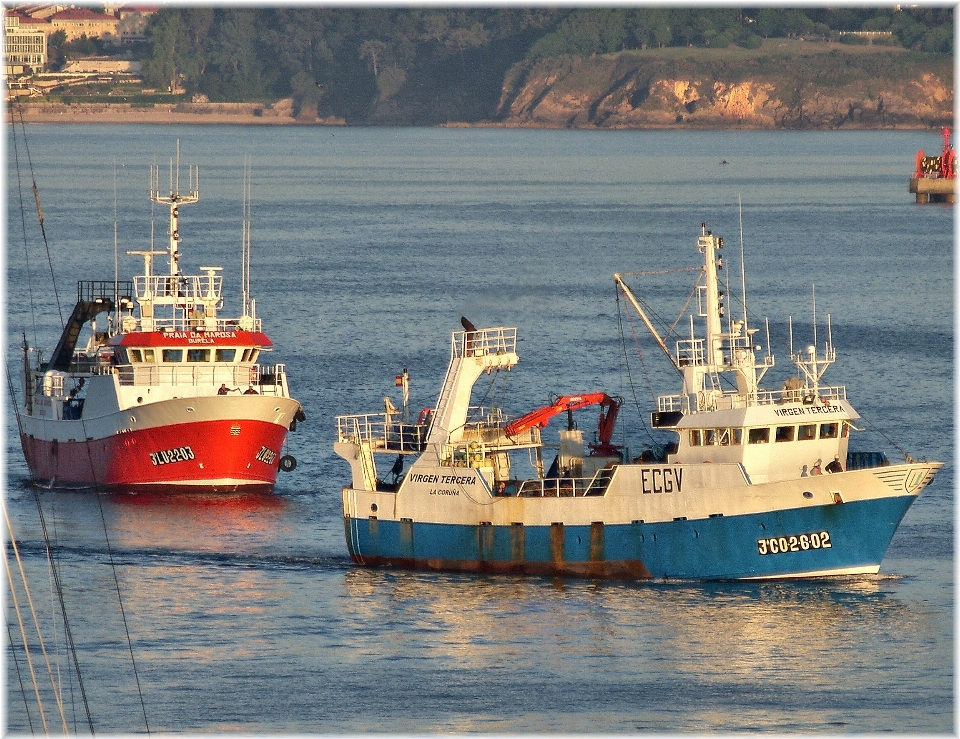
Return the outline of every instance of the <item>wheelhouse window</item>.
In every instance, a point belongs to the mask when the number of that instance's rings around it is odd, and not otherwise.
[[[162,361],[166,363],[167,362],[174,363],[183,361],[183,349],[162,349]]]
[[[765,427],[766,428],[757,428],[749,429],[748,436],[748,443],[752,444],[769,443],[770,429]]]
[[[820,439],[833,439],[838,437],[838,423],[826,423],[820,425]]]
[[[155,363],[156,359],[155,350],[151,348],[145,348],[142,350],[143,354],[143,361],[146,363]]]
[[[700,429],[690,429],[690,446],[701,446],[703,442],[702,441],[702,435]]]
[[[218,348],[215,352],[215,362],[233,362],[236,355],[236,348]]]
[[[722,428],[713,430],[714,438],[714,443],[721,446],[738,445],[742,444],[742,438],[743,430],[740,428]]]
[[[816,424],[811,424],[807,425],[802,425],[797,428],[797,438],[799,441],[808,440],[812,440],[816,438]]]
[[[255,362],[259,351],[257,348],[249,348],[244,350],[241,360],[242,363],[250,362],[251,363]]]
[[[187,362],[209,362],[210,358],[210,348],[194,348],[187,350]]]
[[[795,433],[795,426],[781,426],[776,428],[775,441],[778,442],[786,442],[793,441]]]

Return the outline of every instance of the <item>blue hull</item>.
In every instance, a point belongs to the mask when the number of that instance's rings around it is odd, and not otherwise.
[[[348,550],[357,564],[424,570],[571,576],[593,578],[702,580],[795,577],[876,571],[896,529],[915,497],[904,496],[746,515],[653,523],[529,526],[514,524],[508,526],[423,523],[411,521],[344,518]]]

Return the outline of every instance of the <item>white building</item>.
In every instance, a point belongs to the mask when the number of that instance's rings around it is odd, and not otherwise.
[[[4,13],[4,74],[9,77],[16,76],[35,70],[42,70],[47,60],[47,34],[35,23],[21,23],[22,17],[18,15]]]

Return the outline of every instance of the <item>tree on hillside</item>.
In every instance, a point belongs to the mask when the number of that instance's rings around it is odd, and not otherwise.
[[[640,49],[653,48],[661,48],[669,44],[672,35],[668,11],[663,8],[652,7],[633,10],[628,16],[627,27],[631,35],[633,45]]]
[[[330,18],[328,14],[301,8],[266,10],[261,17],[262,28],[259,33],[262,45],[266,48],[275,50],[277,70],[274,85],[274,96],[279,97],[293,96],[294,116],[312,119],[319,115],[319,110],[326,87],[323,81],[323,70],[329,66],[335,56],[328,40],[334,35],[330,33]]]
[[[47,42],[48,66],[54,71],[58,71],[63,68],[67,61],[64,48],[66,43],[66,34],[64,30],[59,30],[49,35]]]
[[[179,12],[155,13],[148,26],[147,33],[152,52],[151,56],[143,62],[143,76],[146,83],[158,87],[174,88],[179,73],[178,54],[180,50],[181,18]]]
[[[815,22],[808,14],[801,10],[797,10],[774,8],[764,8],[755,14],[755,32],[765,38],[773,38],[804,35],[811,32],[815,26]]]
[[[214,10],[205,8],[190,9],[175,9],[154,14],[148,24],[147,33],[151,54],[144,63],[143,72],[145,81],[160,88],[176,89],[181,81],[197,89],[198,82],[206,70],[204,46],[214,19]]]
[[[360,45],[360,57],[369,59],[372,69],[375,78],[379,77],[379,64],[380,60],[386,52],[387,46],[384,42],[377,39],[372,39],[364,42]]]
[[[929,53],[952,54],[954,49],[954,33],[952,24],[943,24],[927,31],[921,38],[917,46],[917,50]]]
[[[562,21],[556,31],[543,37],[534,44],[529,53],[531,58],[561,55],[577,55],[586,56],[616,52],[623,49],[628,36],[627,21],[627,10],[619,8],[575,10]]]
[[[484,45],[490,40],[490,35],[483,26],[482,23],[477,22],[468,27],[462,27],[451,30],[447,35],[445,42],[445,46],[449,49],[461,55],[466,50],[470,48],[476,48]]]

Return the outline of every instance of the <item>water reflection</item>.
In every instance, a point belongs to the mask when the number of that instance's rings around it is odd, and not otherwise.
[[[599,695],[622,711],[620,730],[657,729],[715,730],[751,728],[809,730],[830,725],[840,729],[850,717],[850,695],[883,688],[889,664],[917,661],[918,634],[938,632],[931,613],[921,605],[907,604],[897,597],[898,578],[866,577],[800,582],[693,584],[675,585],[546,580],[534,578],[465,577],[355,568],[344,575],[345,609],[352,612],[360,651],[438,672],[467,665],[473,674],[493,676],[503,690],[553,690],[574,680],[582,686],[568,700],[577,705],[584,695]],[[693,706],[667,708],[672,693],[701,696],[705,702],[702,711]],[[887,648],[864,654],[860,633],[882,634]],[[577,730],[558,720],[559,714],[546,719],[544,729]],[[785,708],[791,713],[790,726],[782,725]],[[858,716],[854,725],[869,724],[869,716]],[[844,705],[831,714],[831,704]],[[686,717],[679,724],[676,709]]]
[[[246,551],[253,542],[278,534],[277,527],[282,525],[289,502],[269,491],[222,493],[181,493],[165,491],[122,490],[102,495],[104,515],[111,530],[112,543],[124,547],[169,547],[181,550],[234,550],[237,546]]]
[[[289,499],[268,491],[225,493],[183,493],[161,490],[64,491],[35,488],[26,480],[11,487],[7,496],[16,538],[30,548],[44,547],[44,528],[51,547],[62,554],[69,550],[82,557],[92,553],[143,555],[176,552],[179,556],[202,552],[246,556],[261,552],[275,542],[290,538],[291,518],[296,508]]]

